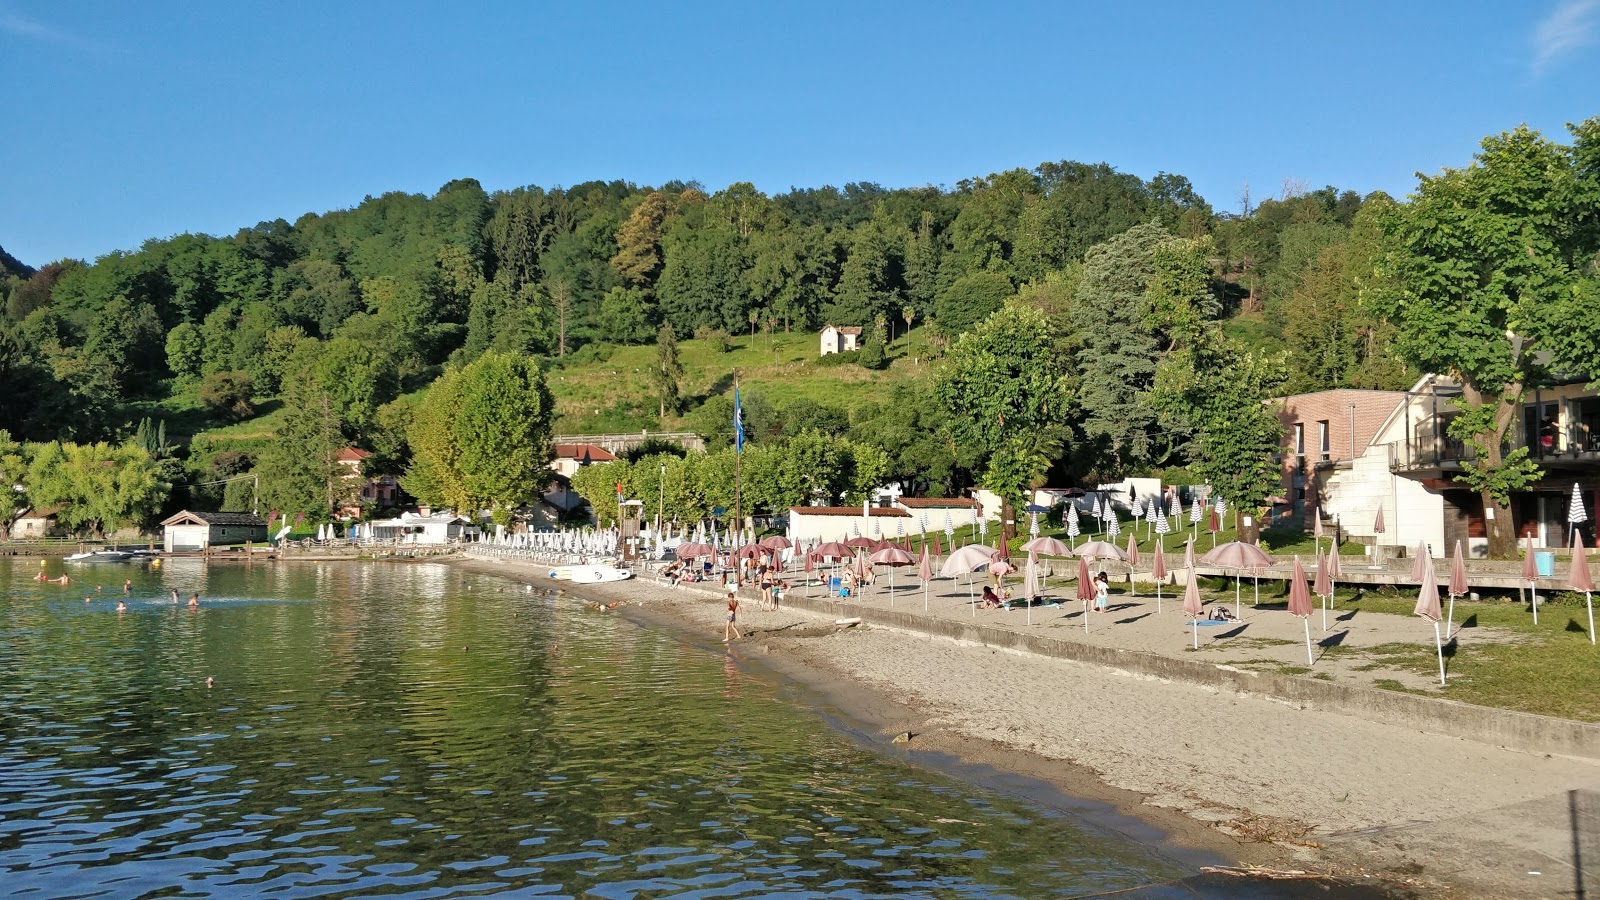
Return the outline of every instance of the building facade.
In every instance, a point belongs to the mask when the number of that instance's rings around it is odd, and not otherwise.
[[[199,552],[213,546],[231,545],[268,541],[268,527],[266,522],[253,513],[224,512],[199,512],[184,510],[162,521],[165,552]]]
[[[840,327],[832,325],[828,325],[822,329],[820,336],[820,355],[825,356],[838,353],[858,350],[862,331],[861,327]]]

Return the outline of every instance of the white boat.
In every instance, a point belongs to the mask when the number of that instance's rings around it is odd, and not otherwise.
[[[91,559],[95,556],[95,552],[81,552],[66,556],[63,561],[71,562],[82,561]]]
[[[115,561],[130,559],[134,554],[130,552],[117,550],[98,550],[92,554],[94,558],[98,560]]]
[[[613,566],[600,564],[589,564],[552,567],[548,576],[557,580],[566,580],[581,584],[589,584],[622,581],[633,577],[631,571]]]

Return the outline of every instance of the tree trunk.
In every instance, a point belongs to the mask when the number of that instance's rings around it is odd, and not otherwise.
[[[1008,499],[1003,499],[1001,513],[1001,541],[1000,552],[1001,558],[1009,559],[1009,544],[1016,534],[1016,517],[1014,508]]]
[[[1507,432],[1516,419],[1516,412],[1521,399],[1522,383],[1516,383],[1505,387],[1496,398],[1498,405],[1492,430],[1473,436],[1485,449],[1485,458],[1477,462],[1481,469],[1498,469],[1504,462],[1503,446]],[[1488,542],[1488,557],[1493,558],[1509,558],[1515,553],[1516,543],[1515,523],[1510,509],[1496,500],[1488,490],[1479,492],[1485,518],[1485,531]],[[1484,403],[1484,395],[1476,386],[1463,382],[1463,398],[1468,404],[1477,405]]]

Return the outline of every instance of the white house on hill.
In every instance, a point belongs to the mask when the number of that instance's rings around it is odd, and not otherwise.
[[[828,325],[821,332],[821,340],[820,355],[824,356],[842,352],[858,350],[863,328],[853,326],[843,327]]]

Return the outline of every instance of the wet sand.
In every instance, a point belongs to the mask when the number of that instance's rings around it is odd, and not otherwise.
[[[1190,865],[1215,857],[1239,864],[1331,874],[1348,885],[1379,885],[1390,896],[1534,897],[1573,896],[1579,875],[1565,858],[1580,836],[1564,832],[1568,791],[1600,792],[1600,767],[1585,761],[1531,755],[1334,714],[1096,667],[879,628],[838,628],[829,618],[795,610],[763,611],[746,597],[739,622],[747,637],[730,648],[734,653],[818,690],[860,736],[910,760],[983,781],[987,776],[1004,791],[1002,772],[1037,780],[1111,811],[1110,826],[1133,834],[1145,822]],[[613,611],[682,629],[692,643],[720,644],[722,598],[702,586],[674,589],[637,579],[606,586],[558,586],[599,603],[622,603]],[[544,566],[468,559],[460,564],[551,588]],[[890,743],[906,731],[910,742]]]

